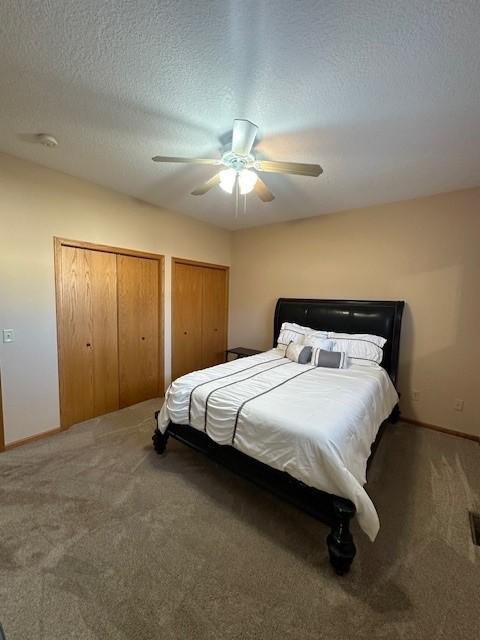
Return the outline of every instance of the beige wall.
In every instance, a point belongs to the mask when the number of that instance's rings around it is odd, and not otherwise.
[[[400,374],[401,406],[404,416],[480,436],[478,397],[480,391],[480,188],[425,198],[240,231],[234,234],[231,287],[230,344],[262,348],[271,346],[274,304],[278,297],[385,299],[403,299],[407,303],[403,322]],[[454,411],[453,406],[456,397],[465,401],[464,412]],[[411,390],[420,392],[419,401],[412,402]]]
[[[480,421],[475,402],[480,389],[478,328],[480,313],[480,188],[415,200],[230,233],[24,161],[0,154],[0,328],[14,328],[17,340],[11,344],[0,343],[0,354],[6,439],[9,443],[59,426],[53,250],[53,235],[160,253],[166,256],[165,372],[168,381],[170,370],[170,257],[174,255],[232,266],[230,293],[230,346],[270,347],[271,343],[273,311],[278,296],[405,299],[407,303],[404,318],[401,351],[400,384],[403,414],[425,422],[480,435]],[[452,405],[457,397],[465,401],[464,412],[455,412]],[[410,400],[413,388],[421,393],[418,402]]]
[[[0,343],[0,363],[2,379],[6,443],[12,442],[59,426],[59,422],[53,248],[53,235],[158,253],[166,255],[165,303],[166,311],[165,336],[165,370],[167,381],[170,374],[170,259],[172,255],[221,264],[230,264],[230,233],[177,214],[168,212],[77,179],[4,155],[0,153],[0,328],[14,328],[17,340],[10,344]]]

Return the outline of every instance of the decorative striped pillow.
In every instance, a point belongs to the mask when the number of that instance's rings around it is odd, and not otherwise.
[[[327,351],[320,348],[312,348],[312,357],[311,362],[315,367],[338,368],[346,368],[347,364],[347,357],[345,352],[333,351]]]
[[[359,364],[369,366],[373,364],[381,364],[383,357],[383,347],[386,342],[385,338],[379,336],[368,334],[350,334],[329,332],[328,336],[333,342],[332,349],[336,351],[344,351],[354,364]]]
[[[301,344],[294,344],[292,341],[287,347],[285,353],[285,357],[289,359],[294,362],[301,364],[307,364],[310,362],[312,354],[312,348]]]
[[[329,331],[327,333],[327,337],[337,339],[359,340],[373,343],[381,348],[384,346],[387,341],[386,338],[372,334],[352,334],[335,332]]]
[[[286,346],[292,342],[296,344],[303,344],[306,335],[314,335],[317,337],[327,339],[327,331],[316,331],[308,327],[302,326],[295,323],[283,322],[277,341],[277,346]]]

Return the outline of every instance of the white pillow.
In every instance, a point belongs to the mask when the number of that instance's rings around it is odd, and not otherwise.
[[[313,348],[321,349],[325,351],[332,351],[333,341],[323,336],[325,332],[316,332],[307,334],[304,339],[304,345],[309,346]]]
[[[329,331],[326,336],[329,338],[341,339],[360,340],[371,342],[381,348],[384,346],[387,341],[386,338],[379,336],[371,334],[358,334],[340,333]]]
[[[277,341],[277,346],[285,346],[292,342],[296,344],[303,344],[304,338],[307,334],[313,334],[322,338],[327,338],[327,331],[316,331],[311,328],[299,325],[295,323],[283,322]]]
[[[311,334],[318,334],[318,335],[326,338],[328,332],[326,331],[317,330],[310,327],[299,325],[295,323],[283,323],[288,325],[299,332],[303,333],[304,335]]]
[[[292,327],[291,323],[283,323],[280,332],[278,336],[277,345],[279,347],[286,347],[289,343],[299,344],[303,344],[305,334],[299,331]]]
[[[349,334],[329,332],[328,336],[333,342],[332,351],[344,351],[349,358],[352,364],[357,364],[365,366],[375,366],[381,363],[383,358],[383,347],[386,341],[383,337],[367,334]]]

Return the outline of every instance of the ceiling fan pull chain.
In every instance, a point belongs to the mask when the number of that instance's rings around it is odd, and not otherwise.
[[[239,217],[238,216],[239,192],[238,178],[235,182],[235,218]]]
[[[243,214],[246,215],[247,207],[247,196],[248,195],[244,194],[243,199]]]

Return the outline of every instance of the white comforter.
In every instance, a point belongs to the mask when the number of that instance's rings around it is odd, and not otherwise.
[[[270,466],[286,472],[310,486],[349,499],[355,504],[359,523],[372,541],[379,531],[379,520],[372,502],[363,487],[366,481],[366,463],[379,427],[388,416],[399,399],[388,374],[380,367],[351,366],[342,370],[312,367],[295,363],[283,357],[280,350],[273,349],[264,353],[188,374],[174,381],[168,389],[158,422],[161,432],[165,431],[169,423],[185,424],[206,432],[216,443],[229,445]]]

